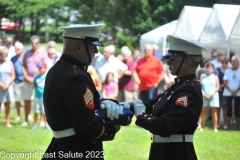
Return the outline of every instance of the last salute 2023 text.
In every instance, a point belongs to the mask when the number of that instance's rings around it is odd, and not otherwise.
[[[57,152],[50,153],[46,153],[42,155],[42,158],[90,158],[88,159],[95,158],[104,158],[104,151],[85,151],[85,153],[79,152],[70,152],[72,151],[67,152],[59,151],[60,152],[55,153]]]

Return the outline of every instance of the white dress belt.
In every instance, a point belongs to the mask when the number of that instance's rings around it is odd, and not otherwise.
[[[180,142],[184,142],[184,140],[183,135],[172,135],[169,137],[162,137],[158,135],[153,135],[153,143],[167,143]],[[184,136],[185,138],[185,142],[193,142],[193,140],[194,136],[192,135],[185,134]]]
[[[62,138],[71,136],[76,134],[74,130],[74,128],[70,128],[68,129],[67,129],[59,131],[52,131],[53,133],[54,138]]]

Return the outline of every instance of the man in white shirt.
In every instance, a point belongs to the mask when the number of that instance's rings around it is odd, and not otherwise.
[[[104,57],[101,58],[99,62],[95,65],[95,67],[100,78],[102,83],[104,83],[106,78],[107,73],[112,72],[114,75],[114,80],[117,84],[118,83],[118,79],[119,75],[118,76],[118,71],[125,70],[129,69],[128,68],[122,61],[115,57],[112,53],[114,52],[115,48],[111,45],[104,47]]]
[[[227,104],[227,116],[226,120],[227,128],[229,129],[232,116],[233,105],[232,104],[234,98],[234,110],[236,121],[236,129],[239,130],[240,130],[240,73],[239,62],[239,58],[234,56],[232,58],[232,66],[231,70],[230,68],[226,70],[223,78],[225,87],[223,92],[223,96],[225,96]]]

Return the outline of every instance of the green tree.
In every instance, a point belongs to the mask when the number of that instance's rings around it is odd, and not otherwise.
[[[49,16],[49,13],[53,14],[52,9],[54,10],[54,9],[65,5],[62,4],[65,4],[66,0],[50,0],[52,1],[46,0],[35,0],[37,1],[29,0],[25,0],[21,1],[17,0],[10,0],[12,1],[6,0],[1,0],[0,5],[1,6],[6,6],[5,11],[5,16],[7,16],[12,19],[17,19],[20,23],[22,25],[22,29],[17,32],[17,38],[21,40],[22,35],[26,35],[24,33],[24,23],[26,19],[26,18],[30,18],[32,23],[31,24],[31,31],[29,36],[35,34],[40,35],[40,30],[45,24],[46,28],[46,32],[48,32],[47,25],[47,20]]]
[[[12,19],[16,20],[22,24],[22,29],[16,32],[19,38],[31,36],[24,33],[24,21],[29,18],[33,21],[30,34],[37,34],[44,35],[40,33],[41,29],[45,31],[45,40],[46,42],[49,35],[52,40],[60,41],[62,33],[57,30],[58,27],[75,23],[83,24],[96,23],[105,23],[106,25],[103,36],[101,36],[105,42],[105,44],[112,42],[119,48],[126,45],[132,49],[139,45],[139,40],[141,35],[157,27],[174,20],[178,19],[180,12],[185,5],[205,7],[212,7],[215,3],[234,4],[240,4],[240,0],[77,0],[34,0],[1,0],[0,5],[1,9],[0,16],[7,16]],[[53,26],[49,26],[47,22],[48,16],[56,20]],[[50,30],[51,35],[48,34]]]

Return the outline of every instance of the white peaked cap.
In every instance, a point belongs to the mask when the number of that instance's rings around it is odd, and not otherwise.
[[[194,42],[182,39],[181,38],[170,35],[167,36],[167,41],[169,44],[169,49],[171,54],[171,50],[176,51],[181,51],[185,52],[185,54],[189,55],[202,56],[202,52],[208,51],[207,50],[207,49],[199,44],[198,44]]]
[[[70,38],[83,39],[92,38],[96,41],[99,41],[99,37],[104,27],[104,24],[96,24],[92,25],[86,24],[73,24],[71,25],[57,28],[59,29],[57,30],[63,31],[63,37]]]

